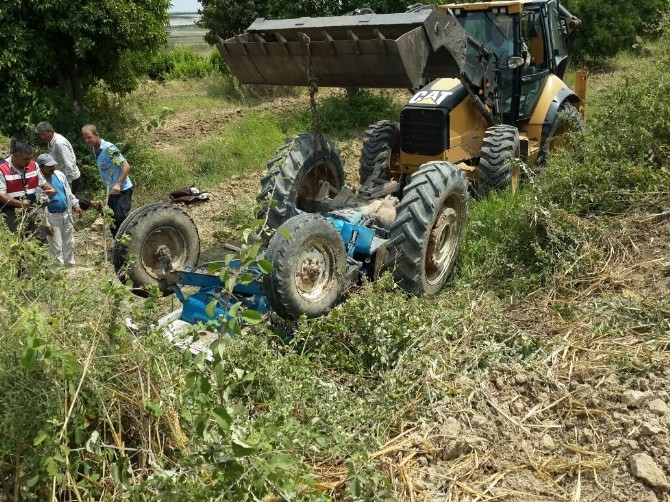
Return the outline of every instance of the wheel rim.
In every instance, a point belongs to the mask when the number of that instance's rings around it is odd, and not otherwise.
[[[317,204],[316,199],[320,189],[321,180],[326,180],[330,185],[336,188],[341,188],[336,169],[327,162],[323,162],[316,165],[305,174],[297,189],[295,206],[299,209],[308,212],[317,212]]]
[[[440,283],[448,272],[458,247],[459,241],[462,206],[460,199],[452,195],[446,199],[444,204],[438,214],[433,227],[429,235],[425,264],[427,282],[432,285]]]
[[[299,295],[308,302],[317,302],[324,298],[332,289],[336,283],[336,279],[334,267],[335,261],[335,257],[333,251],[330,246],[323,242],[313,242],[301,250],[297,260],[296,259],[297,267],[295,273],[295,279],[296,289]]]
[[[141,255],[142,265],[148,274],[153,278],[157,279],[163,276],[163,268],[158,250],[162,247],[167,248],[169,252],[173,269],[183,268],[187,260],[186,251],[186,242],[183,235],[178,231],[169,227],[161,227],[156,229],[146,238],[142,247]]]

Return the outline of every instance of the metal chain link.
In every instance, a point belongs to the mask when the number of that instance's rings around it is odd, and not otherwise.
[[[303,62],[305,67],[308,87],[310,98],[310,110],[312,117],[313,132],[321,136],[323,132],[319,114],[317,109],[315,96],[318,91],[318,87],[314,73],[311,57],[311,40],[305,33],[301,33],[301,43],[303,50]]]
[[[322,125],[316,104],[316,93],[319,91],[311,58],[311,40],[305,33],[301,33],[300,38],[303,51],[303,62],[305,67],[310,99],[310,110],[312,118],[312,127],[316,142],[316,151],[317,157],[321,157],[322,162],[326,162],[326,153],[325,151],[326,141],[323,135]],[[319,189],[319,187],[314,188]]]

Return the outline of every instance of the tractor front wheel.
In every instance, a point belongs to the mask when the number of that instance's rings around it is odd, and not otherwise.
[[[306,212],[317,212],[316,198],[320,190],[321,182],[325,180],[333,187],[338,190],[344,186],[345,175],[340,152],[335,145],[320,135],[303,134],[288,141],[278,149],[277,156],[268,162],[268,170],[261,182],[261,189],[257,198],[261,206],[256,218],[266,220],[269,228],[276,229],[295,214],[293,207]]]
[[[120,227],[113,246],[112,255],[115,271],[122,281],[131,280],[135,293],[144,296],[148,287],[156,284],[163,293],[169,294],[171,283],[169,277],[164,273],[161,256],[169,256],[172,269],[181,269],[187,266],[196,266],[200,252],[200,241],[197,228],[190,216],[177,207],[167,204],[152,204],[142,207],[130,214]]]
[[[365,185],[369,181],[378,180],[383,181],[387,181],[391,179],[391,172],[399,170],[398,167],[400,151],[400,128],[398,123],[393,121],[383,120],[370,125],[365,134],[361,154],[359,172],[361,185]]]
[[[283,318],[295,320],[303,314],[310,318],[321,316],[338,303],[344,290],[347,267],[347,256],[343,241],[339,233],[323,215],[304,213],[291,218],[282,226],[288,233],[289,238],[285,238],[284,232],[277,232],[272,236],[265,254],[265,259],[271,262],[273,266],[272,273],[264,277],[263,289],[273,310]]]
[[[438,292],[444,285],[453,269],[465,226],[467,211],[468,185],[464,171],[451,163],[438,161],[425,164],[411,178],[403,193],[403,197],[397,208],[397,217],[391,227],[386,267],[392,270],[396,281],[405,291],[413,295],[432,294]]]

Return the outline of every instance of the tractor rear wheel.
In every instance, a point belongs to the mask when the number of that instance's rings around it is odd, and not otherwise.
[[[497,125],[488,128],[484,135],[480,156],[478,185],[484,193],[492,189],[501,189],[507,187],[512,181],[515,160],[518,156],[520,143],[518,130],[515,126],[503,125]]]
[[[400,151],[400,128],[398,123],[393,121],[383,120],[370,125],[365,134],[362,147],[359,170],[360,182],[362,185],[371,180],[375,180],[386,181],[390,180],[391,172],[398,170],[398,166]]]
[[[393,270],[395,281],[408,293],[416,295],[436,293],[443,287],[453,269],[465,226],[467,211],[468,185],[464,171],[454,165],[447,162],[438,161],[425,164],[410,179],[403,192],[403,197],[397,208],[397,217],[391,227],[386,267]]]
[[[278,155],[268,163],[268,171],[261,180],[261,189],[256,199],[261,202],[261,207],[257,215],[257,219],[267,219],[267,225],[275,230],[296,213],[291,206],[306,212],[317,212],[317,206],[315,200],[323,180],[327,181],[331,186],[338,190],[344,186],[345,175],[340,152],[335,145],[320,135],[303,134],[288,141],[278,149]]]
[[[560,107],[552,123],[544,126],[543,129],[540,150],[537,161],[535,165],[535,171],[541,171],[546,165],[549,155],[558,148],[566,146],[567,140],[564,135],[570,132],[579,132],[583,130],[584,124],[583,118],[579,112],[573,105],[568,102],[564,102]]]
[[[339,302],[344,289],[347,267],[347,256],[343,241],[339,233],[326,218],[318,214],[302,213],[288,220],[283,226],[291,237],[287,240],[280,232],[275,233],[271,239],[265,254],[265,259],[271,262],[274,268],[271,274],[264,277],[263,289],[273,310],[283,318],[296,320],[303,314],[310,318],[321,316]]]
[[[163,293],[170,293],[171,282],[164,273],[160,257],[160,250],[169,252],[172,268],[177,269],[196,265],[200,254],[200,241],[197,228],[190,216],[177,207],[167,204],[152,204],[142,207],[130,214],[120,227],[113,247],[112,254],[115,271],[122,281],[131,280],[136,293],[142,295],[150,285],[157,285]],[[132,260],[132,255],[137,258]]]

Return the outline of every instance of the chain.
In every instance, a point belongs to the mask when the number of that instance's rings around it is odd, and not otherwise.
[[[323,135],[322,125],[316,104],[316,93],[319,91],[311,58],[310,38],[305,33],[301,33],[301,42],[303,49],[303,62],[305,66],[307,81],[310,97],[310,109],[312,117],[312,126],[315,139],[315,145],[317,158],[321,157],[321,162],[326,163],[326,141]],[[318,191],[320,186],[313,187]],[[314,184],[318,183],[315,177]]]
[[[316,105],[316,93],[318,92],[318,88],[311,59],[311,42],[309,37],[305,33],[301,33],[301,43],[303,50],[303,62],[305,67],[308,87],[310,98],[310,110],[312,117],[313,132],[321,137],[323,132],[319,114]]]

